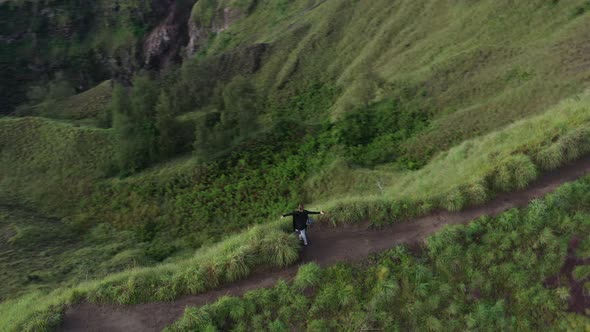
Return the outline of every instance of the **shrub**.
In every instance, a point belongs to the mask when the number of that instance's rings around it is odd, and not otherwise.
[[[323,319],[317,319],[309,321],[307,328],[307,331],[312,332],[327,332],[332,330],[328,321]]]
[[[175,246],[163,240],[159,239],[154,241],[146,248],[145,252],[146,256],[156,261],[161,261],[170,256],[176,250]]]
[[[442,207],[447,210],[453,212],[461,210],[467,203],[467,199],[459,187],[454,188],[443,197],[441,201]]]
[[[391,204],[391,218],[392,222],[399,222],[407,220],[412,217],[415,216],[418,212],[416,208],[417,203],[410,200],[404,199],[395,199]],[[422,205],[426,208],[430,208],[429,207]]]
[[[269,232],[261,242],[259,253],[263,259],[272,265],[282,267],[292,264],[299,258],[298,250],[299,244],[298,240],[295,236],[279,231],[273,231],[275,230]]]
[[[541,169],[546,170],[552,170],[559,167],[565,162],[565,158],[563,149],[561,144],[553,144],[543,149],[536,154],[535,159],[536,164],[538,164]]]
[[[486,185],[482,181],[467,185],[462,191],[463,191],[466,197],[467,203],[475,205],[484,203],[489,199],[491,195]]]
[[[209,307],[207,305],[202,307],[187,307],[184,314],[181,319],[177,321],[172,325],[166,328],[165,331],[169,332],[178,331],[204,331],[209,328],[212,323],[212,319],[208,311]]]
[[[367,203],[363,201],[359,200],[343,200],[336,206],[330,210],[330,217],[336,220],[340,223],[353,223],[362,221],[367,215]]]
[[[22,327],[22,331],[28,332],[45,331],[50,331],[56,329],[61,324],[63,312],[65,311],[65,305],[54,305],[47,310],[36,314]]]
[[[377,199],[370,202],[369,201],[367,209],[368,217],[372,224],[379,225],[385,225],[391,223],[391,203],[385,199]]]
[[[398,92],[399,96],[367,105],[345,115],[340,121],[335,124],[335,134],[339,143],[343,144],[346,148],[348,157],[357,164],[369,166],[399,159],[399,165],[403,167],[412,164],[410,156],[406,156],[407,152],[400,147],[401,143],[425,128],[428,122],[428,114],[418,102],[419,98],[410,98],[417,91],[403,90]],[[418,161],[419,165],[424,161]]]
[[[159,282],[160,286],[156,287],[152,296],[159,301],[172,301],[180,295],[186,292],[185,284],[183,283],[173,275],[171,274],[166,274],[160,277]]]
[[[310,314],[316,317],[320,317],[332,314],[350,305],[354,302],[354,288],[352,285],[341,282],[334,282],[321,289],[319,293],[316,297],[310,310]]]
[[[195,294],[199,293],[203,291],[207,288],[206,282],[201,269],[196,268],[192,267],[186,268],[181,273],[175,274],[174,278],[176,283],[183,285],[184,289],[187,293]]]
[[[221,263],[224,267],[226,280],[229,282],[233,282],[246,276],[250,273],[250,269],[254,264],[256,252],[254,247],[250,245],[246,245],[240,247],[232,252],[227,254],[227,256],[222,259]]]
[[[298,272],[295,278],[293,283],[294,287],[300,289],[304,289],[304,288],[317,286],[321,280],[322,272],[320,266],[316,263],[312,262],[299,267]]]
[[[590,129],[586,128],[579,128],[571,131],[561,137],[554,143],[540,150],[534,157],[534,159],[541,169],[549,170],[557,168],[565,163],[576,159],[589,152],[590,150]]]
[[[391,280],[387,280],[378,284],[378,285],[375,289],[375,293],[373,297],[369,302],[369,306],[373,311],[377,311],[386,310],[393,306],[399,291],[399,286],[395,281]]]
[[[212,317],[216,324],[223,326],[228,317],[231,317],[235,322],[244,315],[245,309],[243,305],[243,301],[239,298],[231,296],[223,295],[217,299],[214,303],[210,304],[210,312]]]
[[[495,170],[493,179],[495,188],[504,191],[508,191],[516,189],[521,189],[525,187],[537,177],[537,170],[535,165],[528,156],[521,154],[513,155],[505,159],[499,164]]]
[[[561,138],[558,142],[564,152],[565,157],[567,161],[575,160],[580,157],[584,154],[590,151],[590,128],[579,128],[569,132]]]
[[[268,324],[268,331],[271,332],[284,332],[289,331],[289,330],[285,324],[281,321],[277,319],[273,321]]]

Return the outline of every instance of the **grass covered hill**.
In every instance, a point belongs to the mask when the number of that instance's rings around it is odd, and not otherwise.
[[[5,192],[20,193],[27,199],[49,195],[61,200],[81,200],[96,190],[94,176],[102,172],[104,180],[121,171],[120,164],[139,169],[165,160],[163,164],[127,180],[147,184],[142,178],[166,168],[165,175],[148,185],[154,189],[130,189],[135,195],[123,194],[126,206],[141,206],[142,197],[169,187],[184,186],[182,190],[195,191],[180,182],[195,183],[194,167],[185,155],[192,150],[209,163],[207,176],[218,178],[221,172],[234,183],[260,177],[259,185],[246,181],[227,194],[233,198],[241,195],[252,204],[270,205],[263,191],[276,189],[286,195],[268,195],[279,200],[280,210],[302,198],[324,200],[344,194],[353,195],[360,184],[339,189],[338,177],[359,172],[361,179],[352,183],[368,182],[369,190],[378,193],[402,172],[423,167],[432,157],[467,139],[502,128],[513,122],[557,107],[560,102],[585,90],[589,73],[584,50],[589,21],[584,1],[510,3],[480,1],[476,3],[419,1],[394,3],[386,1],[359,2],[325,1],[258,2],[242,1],[198,1],[193,7],[189,24],[207,33],[192,57],[185,59],[181,66],[151,76],[155,82],[136,97],[137,113],[148,113],[147,119],[127,114],[130,122],[146,121],[156,128],[156,95],[164,95],[160,110],[168,109],[170,114],[161,115],[157,145],[170,147],[165,151],[150,151],[145,147],[137,147],[140,161],[122,161],[114,154],[91,160],[82,155],[108,147],[104,143],[85,147],[89,139],[66,145],[81,156],[63,155],[74,163],[88,165],[89,171],[68,170],[76,177],[77,185],[36,186],[28,192],[22,176],[4,175],[15,185],[5,187]],[[75,132],[110,136],[124,153],[133,154],[134,147],[121,148],[121,139],[152,140],[135,133],[110,113],[112,107],[98,106],[96,99],[110,96],[102,84],[91,91],[55,102],[53,111],[31,114],[79,121]],[[560,130],[535,133],[535,144],[548,144],[542,139],[555,140],[570,129],[568,121],[585,121],[566,114]],[[38,171],[21,169],[32,182],[56,178],[52,175],[64,169],[47,159],[48,176]],[[257,173],[265,163],[273,166],[274,181],[266,173],[241,178],[241,167],[248,167]],[[4,141],[15,142],[10,135],[26,137],[35,132],[21,134],[17,120],[9,120]],[[101,127],[114,127],[103,131],[93,129],[78,105],[92,105],[87,118],[100,117]],[[6,165],[19,159],[17,155],[5,149]],[[237,13],[231,21],[222,13],[231,9]],[[252,196],[245,188],[263,187]],[[9,144],[17,150],[22,150],[18,143]],[[47,205],[42,199],[33,204]],[[48,144],[62,144],[58,139]]]
[[[511,2],[513,1],[373,1],[270,0],[126,1],[103,0],[87,5],[74,1],[0,1],[0,106],[12,115],[0,118],[0,267],[16,267],[1,276],[0,312],[17,302],[0,329],[48,328],[58,323],[64,304],[89,299],[96,302],[137,303],[193,294],[239,279],[261,266],[285,266],[297,259],[296,244],[285,232],[285,225],[271,222],[299,202],[330,211],[325,220],[337,224],[368,221],[375,226],[410,220],[439,209],[457,211],[474,204],[483,204],[498,193],[525,188],[543,172],[551,171],[590,152],[590,4],[585,0]],[[418,308],[432,327],[474,328],[472,302],[479,299],[457,299],[456,322],[446,321],[439,313],[443,302]],[[423,251],[413,256],[386,255],[369,263],[371,271],[398,259],[417,260],[431,272],[442,267]],[[399,329],[425,329],[408,312],[371,312],[375,324],[385,324],[389,316],[399,321]],[[522,308],[487,297],[485,303],[505,319],[499,328],[514,325],[506,308]],[[243,323],[280,330],[279,325],[291,322],[285,316],[271,328],[268,317]],[[309,325],[326,326],[327,330],[341,327],[345,318],[335,317]],[[562,253],[573,228],[560,233],[559,244],[551,248]],[[371,275],[345,276],[342,282],[373,280]],[[344,306],[350,315],[367,315],[366,309]],[[562,289],[550,310],[558,310],[566,296]],[[492,244],[473,243],[460,231],[458,237],[468,246]],[[171,328],[189,328],[193,322],[186,318]],[[555,216],[574,218],[574,212],[558,210]],[[483,269],[482,260],[474,259],[470,269]],[[460,288],[464,281],[438,280]],[[55,295],[26,309],[30,301]],[[374,283],[366,285],[367,292],[377,292]],[[552,273],[561,261],[551,260]],[[167,285],[154,294],[153,285]],[[204,276],[213,278],[211,284],[202,283]],[[408,291],[409,281],[396,291]],[[520,234],[520,227],[505,231]],[[533,268],[544,268],[538,259]],[[581,223],[576,230],[587,232]]]

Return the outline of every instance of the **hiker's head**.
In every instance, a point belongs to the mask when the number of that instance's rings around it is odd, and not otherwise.
[[[298,206],[298,210],[301,211],[305,210],[304,209],[304,207],[303,203],[300,203]]]

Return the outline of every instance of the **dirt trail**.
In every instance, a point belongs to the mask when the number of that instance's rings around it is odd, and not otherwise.
[[[444,211],[438,211],[428,216],[411,221],[390,226],[377,230],[355,227],[342,227],[336,228],[324,225],[316,227],[310,231],[310,245],[303,250],[301,262],[316,262],[323,266],[342,261],[358,261],[370,254],[382,251],[402,243],[410,243],[424,240],[427,236],[436,232],[445,225],[466,223],[482,215],[496,215],[510,208],[524,206],[533,199],[540,197],[552,191],[561,184],[574,180],[590,172],[590,155],[558,170],[546,173],[525,190],[500,194],[493,200],[484,205],[472,207],[460,212],[452,213]],[[64,315],[63,324],[57,331],[143,331],[159,331],[180,317],[183,313],[186,306],[195,306],[210,303],[222,295],[231,295],[238,296],[252,289],[272,286],[279,278],[288,279],[297,272],[297,265],[283,270],[260,271],[241,281],[227,285],[219,289],[198,295],[185,296],[172,302],[157,302],[130,306],[102,305],[83,303],[68,309]]]

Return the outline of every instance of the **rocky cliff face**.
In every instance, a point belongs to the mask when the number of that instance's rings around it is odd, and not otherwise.
[[[174,1],[167,10],[168,13],[164,20],[153,29],[144,40],[143,45],[143,62],[146,67],[151,68],[159,68],[164,67],[172,62],[179,61],[181,57],[180,51],[182,47],[186,46],[188,42],[188,27],[187,23],[190,17],[190,9],[185,6],[180,6]]]
[[[211,33],[218,33],[226,30],[229,26],[242,17],[243,13],[239,9],[226,7],[221,10],[221,15],[219,15],[221,19],[215,17],[211,20],[211,24],[204,25],[199,23],[192,19],[188,22],[188,35],[189,40],[186,49],[187,56],[191,56],[195,54],[203,44],[205,44]]]
[[[223,32],[244,15],[243,11],[237,8],[225,7],[222,6],[216,10],[210,21],[205,24],[198,22],[192,18],[188,7],[179,5],[175,2],[172,2],[167,9],[167,16],[152,30],[148,34],[143,43],[143,65],[148,68],[161,68],[173,62],[180,61],[183,56],[190,57],[194,55],[207,41],[211,34]],[[180,54],[182,50],[186,50],[184,54]],[[261,49],[257,46],[252,49]]]
[[[243,11],[215,2],[211,19],[206,23],[198,23],[191,16],[191,9],[199,0],[178,1],[174,0],[140,0],[132,2],[124,0],[98,0],[86,3],[74,1],[48,0],[44,2],[27,2],[17,5],[0,2],[0,96],[0,113],[10,113],[16,105],[26,102],[26,93],[30,86],[46,82],[61,72],[80,92],[109,77],[121,81],[127,81],[140,69],[158,70],[194,54],[205,44],[211,34],[222,32],[243,16]],[[201,5],[208,6],[209,2]]]

